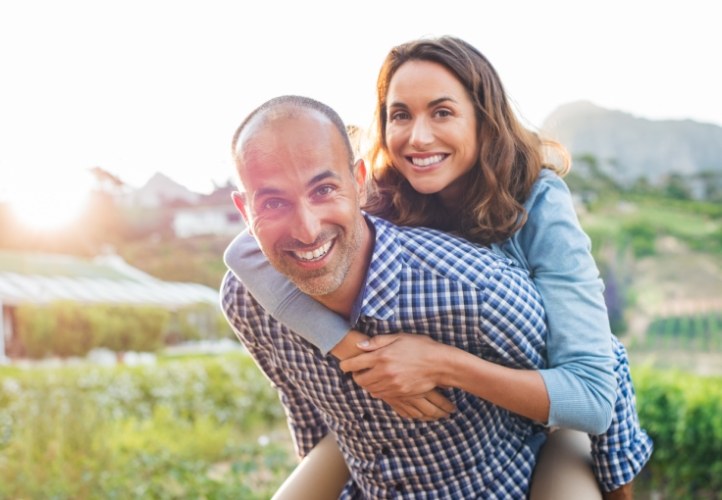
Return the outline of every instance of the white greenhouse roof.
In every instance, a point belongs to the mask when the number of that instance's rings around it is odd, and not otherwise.
[[[84,260],[76,257],[42,254],[16,254],[0,253],[0,303],[5,305],[40,304],[58,301],[70,301],[88,303],[155,305],[171,308],[200,303],[219,304],[218,291],[201,284],[162,281],[130,266],[117,256],[108,256],[92,260]]]

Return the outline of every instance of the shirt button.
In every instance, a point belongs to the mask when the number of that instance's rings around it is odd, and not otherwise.
[[[388,446],[383,446],[381,450],[381,453],[386,456],[389,456],[391,452]]]
[[[371,420],[371,416],[368,412],[364,412],[362,416],[362,419],[367,422]]]
[[[403,483],[399,483],[401,482],[397,483],[396,482],[394,489],[398,492],[402,492],[404,491],[404,487]]]

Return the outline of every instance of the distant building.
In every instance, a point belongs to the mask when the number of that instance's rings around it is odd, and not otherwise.
[[[229,202],[224,205],[197,206],[177,209],[172,222],[174,234],[179,238],[185,238],[204,235],[222,235],[233,236],[237,234],[245,227],[240,214]]]
[[[231,200],[231,194],[236,187],[229,183],[224,186],[217,187],[211,194],[203,196],[191,206],[176,208],[172,223],[175,236],[181,238],[186,238],[195,236],[208,235],[234,236],[244,229],[245,225],[241,216]]]
[[[62,301],[69,301],[88,304],[153,305],[172,310],[195,304],[208,304],[218,307],[218,290],[200,284],[190,283],[168,282],[157,279],[128,264],[119,256],[109,255],[87,260],[65,255],[9,252],[0,252],[0,362],[6,359],[6,348],[13,340],[13,317],[15,308],[24,304],[39,305]]]

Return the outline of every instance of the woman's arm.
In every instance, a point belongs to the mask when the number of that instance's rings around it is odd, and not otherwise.
[[[341,362],[341,368],[347,372],[353,372],[355,381],[374,396],[379,398],[409,396],[428,391],[436,387],[456,387],[515,413],[540,422],[546,422],[549,414],[549,401],[544,383],[538,370],[514,369],[490,362],[456,347],[442,344],[426,335],[402,334],[376,336],[361,345],[370,352]]]
[[[550,406],[549,425],[572,428],[596,434],[606,431],[611,421],[616,392],[611,331],[603,293],[604,286],[591,252],[590,240],[579,224],[569,191],[562,179],[549,171],[543,171],[525,207],[528,213],[528,223],[501,248],[510,256],[528,269],[541,295],[546,313],[548,326],[547,343],[547,369],[539,371],[549,392]]]
[[[408,335],[397,336],[405,342],[390,350],[393,343],[382,337],[373,338],[364,349],[373,352],[342,362],[342,370],[352,372],[357,383],[377,397],[398,397],[439,385],[451,385],[465,390],[516,413],[551,425],[571,428],[592,434],[602,433],[609,427],[616,390],[610,329],[603,294],[603,286],[589,248],[589,239],[579,226],[568,190],[561,179],[554,177],[538,182],[526,208],[529,212],[528,222],[504,247],[504,251],[529,270],[542,297],[548,320],[547,347],[548,368],[541,370],[520,370],[494,365],[462,351],[454,353],[437,344],[427,357],[413,350],[420,336]]]
[[[366,335],[354,330],[350,330],[347,321],[303,293],[284,276],[273,268],[259,248],[255,238],[244,230],[229,246],[224,255],[224,260],[227,266],[241,281],[252,295],[271,315],[317,347],[325,354],[330,353],[338,359],[342,360],[364,352],[357,347],[357,343],[367,339]],[[454,405],[440,393],[432,388],[425,394],[381,398],[404,418],[429,419],[436,419],[445,417],[455,410]]]
[[[363,352],[356,347],[356,343],[367,337],[359,332],[351,331],[347,321],[318,302],[304,294],[292,283],[272,266],[260,249],[254,237],[245,230],[231,242],[224,255],[225,264],[244,284],[253,296],[270,314],[318,348],[324,354],[331,353],[340,360]]]
[[[284,276],[272,267],[258,246],[254,237],[245,230],[229,245],[224,255],[224,260],[227,266],[244,284],[256,300],[273,316],[284,324],[292,327],[292,330],[317,347],[322,353],[327,354],[345,338],[350,329],[347,321],[304,294]],[[344,346],[343,354],[351,355],[355,352],[353,347]]]

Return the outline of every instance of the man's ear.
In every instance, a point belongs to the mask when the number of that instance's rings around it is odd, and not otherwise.
[[[252,234],[252,230],[249,222],[249,218],[247,215],[245,195],[237,191],[233,191],[231,194],[232,200],[235,206],[240,213],[250,234]]]
[[[358,187],[358,191],[362,200],[365,196],[366,190],[366,178],[367,174],[366,167],[365,163],[363,159],[359,159],[356,163],[354,168],[355,172],[355,179]]]

